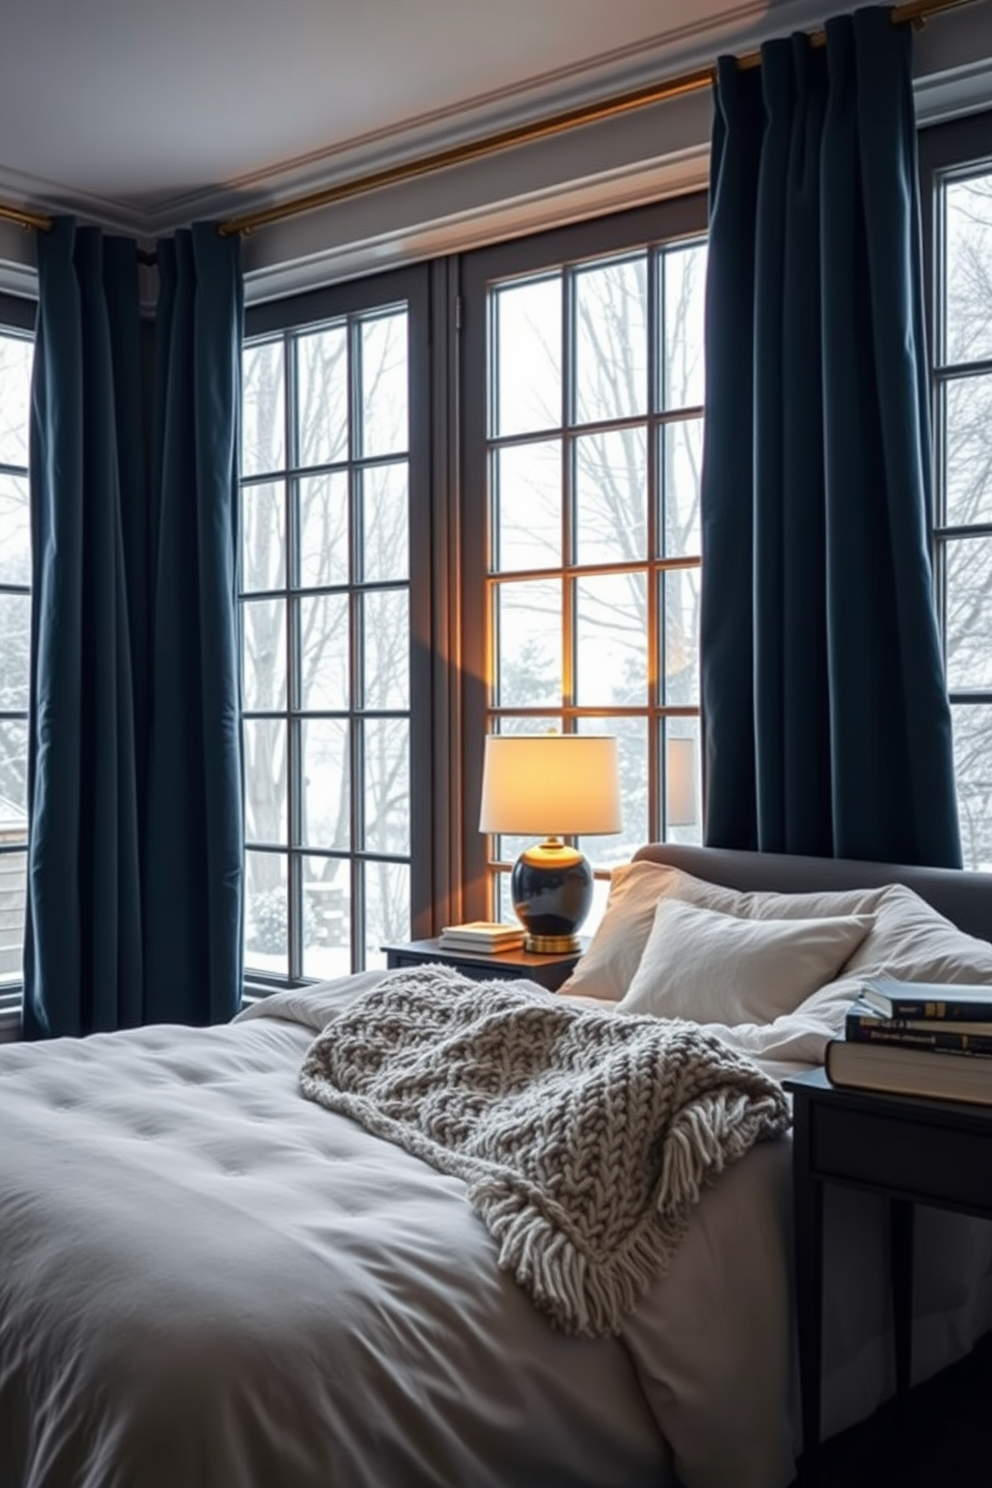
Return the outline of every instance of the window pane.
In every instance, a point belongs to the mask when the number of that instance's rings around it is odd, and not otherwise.
[[[334,463],[348,459],[348,380],[347,327],[342,323],[294,337],[297,357],[296,430],[298,463],[303,466]]]
[[[299,515],[300,569],[299,581],[302,587],[320,587],[346,584],[349,579],[349,483],[347,471],[300,478],[294,483]]]
[[[27,711],[29,704],[29,683],[31,600],[29,595],[0,594],[0,708],[5,711]]]
[[[306,845],[349,850],[351,839],[351,782],[348,721],[343,719],[311,719],[301,721],[301,843]]]
[[[964,867],[983,871],[992,871],[992,705],[953,705],[952,710],[955,768]]]
[[[385,957],[380,948],[383,943],[408,940],[410,936],[410,870],[408,865],[371,861],[363,864],[366,911],[365,960],[366,967],[384,967]]]
[[[575,442],[575,535],[576,561],[581,564],[626,563],[641,561],[646,557],[646,435],[643,426],[579,437]]]
[[[647,700],[647,655],[646,578],[642,571],[627,574],[592,577],[576,581],[576,698],[581,706],[644,706]]]
[[[245,829],[247,841],[257,843],[282,844],[288,841],[287,783],[287,724],[280,720],[247,719],[243,726],[245,761]]]
[[[944,422],[944,451],[943,474],[946,498],[946,523],[953,526],[992,521],[992,373],[953,380],[943,390]]]
[[[29,459],[29,423],[33,353],[33,342],[29,339],[0,333],[0,464],[28,467]]]
[[[699,607],[701,571],[698,567],[668,571],[661,576],[660,614],[663,618],[662,661],[664,672],[663,703],[667,706],[699,706]]]
[[[245,855],[245,962],[246,970],[284,976],[288,973],[288,878],[286,858],[280,854],[247,851]]]
[[[562,321],[561,278],[554,276],[498,288],[494,293],[495,375],[494,431],[499,437],[562,426],[562,376],[561,367]]]
[[[952,364],[992,357],[992,277],[988,271],[992,259],[992,171],[968,180],[948,183],[945,187],[945,359]]]
[[[580,838],[579,846],[594,866],[605,868],[628,862],[636,848],[654,836],[649,819],[649,790],[648,728],[646,718],[622,718],[580,719],[578,732],[585,734],[608,734],[617,738],[621,804],[621,830],[615,834]],[[584,924],[581,933],[590,933]]]
[[[950,690],[971,690],[992,688],[992,537],[975,537],[946,543],[947,605],[945,638],[947,657],[947,679]]]
[[[27,832],[27,764],[28,726],[26,721],[8,719],[0,722],[0,841],[6,842],[26,840]]]
[[[494,455],[493,501],[495,544],[492,566],[494,570],[505,571],[560,566],[562,559],[561,443],[557,439],[516,446],[502,446]]]
[[[31,580],[30,515],[28,480],[18,477],[0,474],[0,583],[29,585]],[[0,410],[2,406],[3,389],[0,383]],[[0,353],[4,343],[0,336]]]
[[[303,976],[329,979],[348,974],[351,970],[351,897],[349,864],[344,860],[310,856],[301,858],[303,903]]]
[[[20,980],[22,975],[27,859],[27,852],[0,853],[0,983]],[[3,822],[0,818],[0,836],[3,831]]]
[[[495,692],[502,707],[559,706],[562,694],[562,646],[561,581],[500,583],[495,590],[496,669]]]
[[[405,463],[395,463],[387,465],[367,467],[361,474],[362,527],[363,533],[362,560],[362,576],[365,582],[378,582],[406,579],[409,573],[408,508],[408,471]]]
[[[662,765],[664,773],[664,838],[668,841],[685,844],[702,844],[701,780],[699,726],[699,719],[678,717],[664,720],[662,724]]]
[[[662,256],[662,284],[664,325],[662,365],[663,379],[661,405],[665,410],[701,406],[704,400],[704,334],[706,245],[696,244],[683,248],[665,250]]]
[[[647,290],[646,255],[636,258],[581,270],[575,275],[576,323],[576,418],[579,423],[594,422],[644,413],[647,406]]]
[[[405,719],[370,720],[364,722],[364,807],[365,819],[364,846],[366,850],[406,856],[410,851],[409,810],[410,788],[410,767],[409,722]]]
[[[283,469],[285,461],[285,389],[283,344],[280,340],[253,344],[244,348],[242,363],[242,443],[241,472],[244,477]]]
[[[409,440],[408,425],[407,316],[405,312],[364,321],[361,326],[361,400],[360,451],[364,458],[407,451]]]
[[[283,708],[286,704],[286,606],[284,600],[244,601],[242,608],[244,671],[244,706],[247,711],[268,711]]]
[[[399,590],[370,591],[363,596],[364,636],[363,652],[364,708],[371,710],[406,710],[409,706],[409,671],[410,653],[409,598],[406,588]]]
[[[242,486],[242,590],[247,593],[282,588],[285,584],[285,520],[282,482]]]
[[[300,693],[302,710],[347,710],[350,704],[348,599],[344,594],[303,598],[299,603],[300,627]]]
[[[700,478],[702,459],[703,420],[696,419],[665,424],[661,430],[661,483],[662,517],[659,528],[662,540],[661,556],[670,558],[701,555],[700,504]]]

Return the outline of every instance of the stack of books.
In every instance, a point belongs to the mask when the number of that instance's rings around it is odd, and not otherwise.
[[[837,1085],[992,1104],[992,985],[915,983],[884,977],[868,977],[846,1015],[844,1038],[828,1042],[825,1059],[827,1076]]]
[[[525,932],[522,926],[507,923],[483,921],[471,921],[463,924],[443,927],[438,942],[439,948],[466,952],[494,954],[524,946]]]

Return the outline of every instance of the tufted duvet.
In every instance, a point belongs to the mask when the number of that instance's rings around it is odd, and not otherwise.
[[[494,1241],[465,1201],[463,1183],[300,1095],[299,1068],[315,1033],[381,974],[368,973],[259,1003],[229,1026],[199,1030],[168,1027],[0,1049],[0,1488],[517,1488],[666,1488],[784,1488],[793,1475],[796,1409],[789,1294],[789,1143],[783,1139],[759,1145],[704,1193],[668,1275],[653,1287],[617,1338],[581,1339],[556,1331],[496,1263]],[[852,1334],[834,1331],[834,1362],[855,1389],[871,1388],[875,1332],[870,1297],[882,1257],[861,1241],[857,1264],[870,1300],[851,1292]],[[940,1296],[941,1317],[956,1299]]]

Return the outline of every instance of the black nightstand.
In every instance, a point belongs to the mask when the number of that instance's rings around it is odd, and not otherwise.
[[[559,988],[574,968],[579,958],[578,953],[560,954],[537,954],[520,948],[493,954],[454,951],[440,948],[437,939],[427,939],[404,943],[385,944],[380,948],[387,953],[387,970],[435,961],[453,967],[464,975],[475,980],[528,978],[553,991]]]
[[[783,1081],[793,1097],[793,1161],[797,1316],[803,1432],[802,1482],[815,1484],[820,1436],[823,1248],[822,1237],[823,1185],[829,1182],[874,1191],[888,1198],[897,1396],[904,1399],[911,1381],[913,1252],[913,1205],[919,1203],[992,1219],[992,1107],[833,1086],[821,1069]]]

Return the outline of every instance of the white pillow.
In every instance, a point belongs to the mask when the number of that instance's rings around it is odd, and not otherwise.
[[[623,998],[634,976],[651,933],[656,907],[661,899],[672,897],[723,913],[758,919],[814,918],[872,912],[883,888],[792,894],[764,891],[741,892],[704,881],[674,868],[641,859],[613,870],[606,912],[592,940],[559,992],[616,1001]]]
[[[662,898],[656,908],[653,924],[639,966],[617,1011],[732,1025],[747,1023],[767,1024],[797,1008],[812,992],[832,980],[868,934],[873,916],[860,914],[796,919],[760,919],[725,914],[673,898]]]
[[[992,944],[959,929],[913,890],[900,884],[891,884],[879,894],[873,925],[837,980],[820,988],[800,1011],[821,1020],[835,1037],[841,1034],[846,1013],[852,999],[858,995],[863,979],[870,975],[888,975],[902,980],[957,983],[992,982]]]

